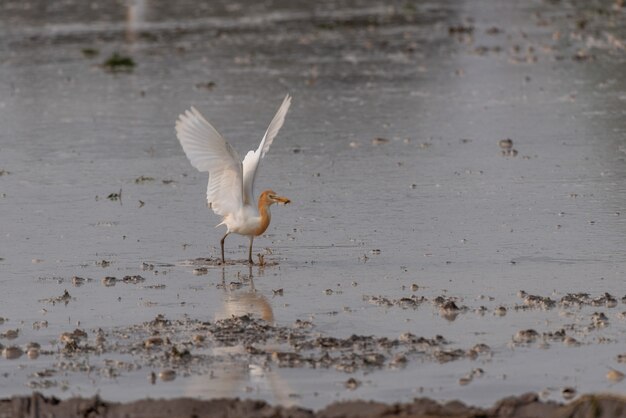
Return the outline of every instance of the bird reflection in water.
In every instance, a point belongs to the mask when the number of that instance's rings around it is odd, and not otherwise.
[[[292,406],[297,404],[291,393],[289,385],[270,364],[260,364],[250,362],[248,354],[243,344],[230,347],[216,347],[212,349],[215,366],[211,374],[193,377],[186,391],[186,395],[205,398],[240,397],[246,393],[250,393],[253,398],[262,398],[271,403],[287,406]],[[249,266],[248,275],[237,274],[230,282],[226,276],[226,269],[222,268],[223,305],[215,314],[215,321],[236,316],[248,315],[265,320],[269,323],[274,323],[274,313],[269,300],[255,288],[252,270],[253,266]],[[268,353],[279,351],[279,347],[270,345],[255,347],[264,350]],[[260,267],[258,273],[263,271]]]
[[[226,273],[224,268],[222,268],[222,282],[221,286],[224,291],[224,296],[222,309],[215,314],[215,320],[230,318],[234,316],[248,315],[260,318],[270,323],[274,323],[274,315],[271,305],[266,297],[255,289],[252,271],[252,267],[250,264],[247,276],[239,274],[236,281],[226,282]],[[259,273],[263,270],[259,268]]]

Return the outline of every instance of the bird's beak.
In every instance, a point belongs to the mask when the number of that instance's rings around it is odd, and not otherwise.
[[[275,196],[274,199],[276,202],[281,204],[286,205],[290,203],[291,203],[290,199],[289,199],[285,197],[279,196]]]

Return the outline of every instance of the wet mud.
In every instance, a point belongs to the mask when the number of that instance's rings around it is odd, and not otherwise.
[[[424,398],[415,399],[411,402],[391,405],[376,402],[350,401],[330,405],[318,411],[295,407],[271,406],[262,401],[224,399],[205,401],[186,398],[167,400],[143,400],[123,404],[104,401],[97,397],[90,399],[73,398],[65,400],[44,397],[38,392],[29,397],[16,397],[9,399],[0,400],[0,415],[15,418],[61,416],[69,418],[85,416],[115,418],[120,417],[153,418],[170,417],[225,418],[234,416],[252,418],[262,417],[291,418],[379,418],[387,417],[436,418],[473,418],[477,417],[492,418],[616,418],[625,416],[626,399],[622,397],[602,395],[587,395],[569,404],[564,405],[553,402],[541,402],[534,393],[504,399],[490,408],[481,408],[471,407],[457,401],[440,403]]]

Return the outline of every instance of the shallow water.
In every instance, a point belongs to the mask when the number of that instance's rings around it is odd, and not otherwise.
[[[61,368],[60,333],[77,329],[111,331],[154,319],[157,314],[210,321],[249,311],[286,327],[298,319],[312,321],[320,335],[345,337],[356,334],[395,338],[406,331],[426,338],[443,335],[453,348],[468,349],[480,342],[491,346],[491,355],[442,363],[429,358],[411,358],[405,367],[361,370],[351,374],[330,369],[252,367],[226,350],[214,348],[212,371],[151,385],[147,377],[156,369],[125,354],[111,352],[82,359],[99,372],[57,371],[44,393],[61,396],[98,394],[112,400],[189,395],[205,397],[240,396],[317,408],[338,399],[360,398],[402,402],[420,395],[487,406],[501,397],[536,390],[555,400],[566,385],[582,392],[623,392],[625,385],[605,379],[609,369],[626,370],[615,358],[624,351],[623,289],[625,216],[626,80],[623,71],[626,10],[604,1],[591,10],[576,2],[512,4],[485,1],[382,5],[374,2],[268,2],[253,6],[213,2],[199,9],[189,2],[169,11],[168,6],[136,1],[131,8],[114,3],[93,8],[62,3],[4,1],[0,7],[0,194],[1,213],[0,284],[3,290],[0,333],[19,328],[17,340],[0,339],[0,344],[24,346],[33,341],[56,354],[0,361],[0,396],[29,393],[37,371]],[[222,230],[213,228],[219,221],[205,205],[206,174],[196,172],[185,158],[172,130],[177,115],[194,104],[242,154],[256,146],[286,91],[295,97],[285,124],[263,163],[256,187],[271,188],[293,200],[292,206],[274,207],[272,225],[265,236],[255,240],[255,250],[279,265],[249,268],[243,264],[208,268],[207,275],[194,275],[190,260],[217,255]],[[521,309],[520,290],[558,300],[567,293],[613,294],[618,306],[586,306],[579,308]],[[514,344],[515,332],[530,328],[549,333],[563,328],[582,344],[573,348],[557,341]],[[115,51],[131,56],[138,63],[131,73],[110,74],[99,65]],[[413,295],[429,299],[416,309],[370,304],[371,295],[396,299]],[[441,294],[469,308],[450,321],[430,301]],[[228,237],[227,258],[244,259],[246,238]],[[102,372],[107,359],[137,364],[113,378]],[[145,276],[145,283],[103,286],[102,277]],[[497,141],[511,137],[518,156],[503,156]],[[604,312],[610,321],[602,328],[589,328],[593,312]],[[220,286],[253,274],[253,282],[236,289]],[[477,367],[485,372],[465,386],[458,380]],[[45,302],[67,289],[72,297],[68,304]],[[363,383],[352,392],[343,385],[352,376]],[[72,276],[94,279],[79,287],[72,286]],[[508,308],[504,317],[493,314],[499,305]],[[96,57],[85,57],[84,48],[97,49]],[[121,202],[106,197],[121,190]],[[47,321],[47,327],[33,329],[37,321]]]

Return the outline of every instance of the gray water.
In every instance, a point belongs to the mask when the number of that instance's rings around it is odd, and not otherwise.
[[[626,159],[626,10],[608,2],[502,2],[496,1],[379,3],[367,1],[229,3],[177,2],[175,7],[149,1],[86,3],[8,0],[0,3],[0,171],[0,235],[1,333],[19,328],[17,340],[0,339],[4,346],[38,342],[44,350],[59,351],[58,335],[75,328],[111,330],[151,320],[158,314],[212,321],[237,313],[266,311],[277,325],[310,319],[320,334],[341,337],[357,334],[395,337],[407,331],[426,338],[441,334],[457,349],[483,343],[492,347],[490,356],[446,362],[413,359],[405,367],[358,371],[351,375],[331,369],[277,368],[260,372],[241,363],[228,363],[228,353],[214,352],[226,365],[216,366],[213,375],[199,374],[150,385],[147,365],[112,377],[77,371],[57,371],[44,393],[65,397],[97,394],[112,400],[189,395],[203,397],[239,396],[317,408],[336,400],[352,398],[403,401],[422,396],[488,406],[500,397],[534,391],[557,400],[563,387],[572,386],[579,392],[624,392],[624,384],[604,377],[610,369],[626,371],[615,357],[625,351],[624,312]],[[244,263],[209,269],[207,275],[194,275],[190,260],[219,255],[220,220],[205,207],[206,174],[193,170],[174,136],[174,120],[194,104],[242,155],[257,144],[286,92],[293,94],[293,106],[257,177],[257,190],[271,188],[292,200],[293,205],[273,208],[272,224],[264,236],[255,240],[255,250],[279,265],[251,268],[255,285],[227,291],[217,285],[251,274]],[[0,397],[31,392],[36,371],[59,368],[60,353],[0,361]],[[596,298],[607,292],[619,299],[616,307],[521,309],[520,290],[558,300],[567,293],[584,292]],[[470,309],[450,321],[430,302],[414,310],[370,304],[370,295],[395,299],[411,295],[452,297]],[[564,328],[582,344],[571,347],[559,342],[514,344],[515,332],[530,328],[549,333]],[[129,56],[138,64],[130,73],[110,73],[100,65],[114,52]],[[102,286],[101,278],[138,274],[148,279],[143,285]],[[228,237],[226,258],[245,259],[247,238]],[[86,360],[97,368],[107,360],[133,362],[127,355],[109,353]],[[503,156],[497,141],[511,137],[517,156]],[[594,311],[607,314],[608,327],[589,327]],[[73,298],[68,304],[45,302],[67,289]],[[485,374],[462,386],[459,379],[477,367]],[[352,392],[343,383],[353,375],[363,384]],[[72,286],[73,275],[95,279],[80,287]],[[508,308],[505,317],[493,314],[499,305]],[[85,57],[85,48],[96,49],[96,57]],[[142,271],[141,263],[154,264],[154,270]],[[121,201],[106,198],[122,190]],[[37,321],[47,321],[47,327],[33,328]],[[154,180],[135,183],[141,175]]]

